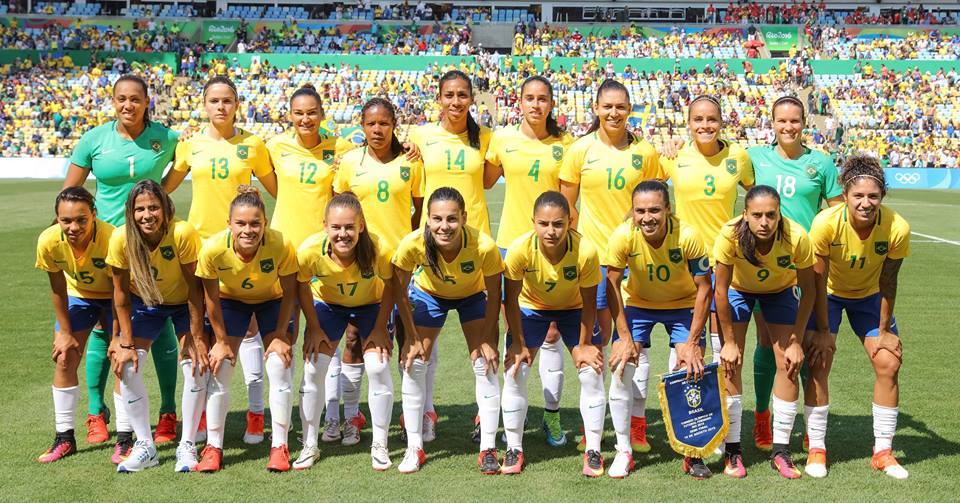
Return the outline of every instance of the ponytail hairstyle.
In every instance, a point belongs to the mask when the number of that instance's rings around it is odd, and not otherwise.
[[[91,212],[95,215],[96,213],[95,200],[93,195],[86,189],[81,186],[77,186],[75,187],[68,187],[62,190],[57,196],[55,202],[55,215],[58,215],[59,211],[59,205],[64,202],[81,202],[87,204]]]
[[[875,157],[864,154],[860,154],[849,157],[844,163],[840,180],[845,193],[854,182],[861,178],[868,178],[874,180],[881,190],[881,197],[885,196],[887,192],[887,185],[885,179],[885,173],[879,162]]]
[[[748,262],[757,267],[763,265],[756,255],[756,236],[750,231],[748,222],[746,218],[743,218],[735,224],[734,231],[734,236],[736,237],[740,251]],[[771,197],[775,199],[779,208],[780,202],[780,196],[776,189],[770,186],[764,185],[756,185],[746,192],[744,201],[745,209],[753,199],[761,197]],[[776,233],[784,239],[788,239],[784,232],[784,221],[781,213],[781,217],[778,222]]]
[[[125,207],[125,219],[126,255],[130,268],[130,277],[144,303],[148,306],[152,307],[163,303],[163,297],[158,287],[150,266],[150,247],[135,220],[135,208],[136,200],[142,193],[151,195],[159,200],[163,215],[163,221],[159,228],[161,236],[165,236],[173,222],[175,211],[174,203],[158,183],[148,178],[137,183],[129,193]]]
[[[380,97],[374,97],[367,101],[363,106],[361,110],[361,128],[363,123],[366,112],[371,109],[378,106],[384,108],[391,117],[394,125],[391,135],[391,152],[394,156],[398,156],[403,153],[403,147],[396,134],[397,124],[397,114],[396,109],[392,103],[388,100]],[[364,146],[367,144],[366,139],[364,139]]]
[[[442,277],[439,260],[439,251],[438,246],[432,234],[428,225],[424,225],[424,240],[425,254],[430,270],[438,277]],[[436,202],[447,201],[452,201],[457,204],[461,212],[466,211],[465,202],[459,191],[451,187],[440,187],[433,192],[429,198],[427,204],[428,215],[432,205]]]
[[[598,88],[594,104],[598,103],[602,94],[609,91],[620,91],[626,95],[628,103],[630,102],[630,95],[628,89],[620,82],[614,79],[605,79]],[[588,130],[585,134],[589,134],[595,132],[600,129],[600,122],[599,117],[595,112],[593,122]],[[634,136],[627,128],[627,135],[632,143],[634,140]]]
[[[231,89],[239,106],[239,96],[237,88],[231,79],[223,75],[218,75],[207,80],[202,89],[202,98],[205,103],[206,93],[210,87],[216,84],[223,84],[227,86]],[[236,120],[236,110],[232,119],[234,123]]]
[[[374,271],[374,266],[378,251],[370,235],[369,229],[364,225],[363,231],[359,233],[354,253],[356,262],[361,272],[365,276],[370,276]],[[328,204],[325,211],[325,217],[334,208],[346,208],[352,210],[359,217],[361,221],[365,222],[361,204],[356,195],[351,192],[347,192],[336,195],[332,198]],[[328,244],[328,248],[323,252],[329,254],[332,245]]]
[[[146,102],[146,107],[145,105],[143,120],[145,124],[149,124],[149,91],[146,82],[139,76],[132,74],[124,74],[114,82],[112,90],[112,95],[115,95],[117,87],[121,82],[133,82],[141,86]]]
[[[661,195],[666,208],[670,208],[671,206],[668,186],[664,181],[657,179],[648,179],[650,180],[645,180],[636,185],[632,193],[631,198],[641,193],[655,192],[659,192]]]
[[[708,95],[698,95],[691,100],[688,105],[688,110],[687,117],[688,123],[691,116],[692,106],[696,103],[700,101],[707,101],[711,103],[716,106],[718,114],[720,117],[721,125],[723,121],[722,111],[722,107],[720,101],[716,98],[712,96]]]
[[[569,217],[571,212],[568,200],[559,191],[551,190],[542,193],[535,201],[533,210],[534,216],[540,208],[548,206],[556,207],[561,209],[565,216]]]
[[[322,98],[313,85],[309,83],[304,84],[292,94],[289,103],[289,108],[292,108],[293,100],[301,96],[308,96],[315,99],[320,112],[320,118],[322,121],[325,117],[325,112],[322,105]]]
[[[481,146],[480,143],[480,127],[473,118],[468,109],[466,116],[468,139],[470,146],[475,149],[479,150]],[[442,93],[444,83],[448,81],[457,80],[462,80],[466,83],[471,96],[473,96],[473,87],[470,78],[463,72],[459,70],[450,70],[443,75],[439,81],[439,89]]]
[[[237,189],[237,195],[232,201],[230,206],[229,215],[232,217],[233,210],[238,207],[253,207],[258,208],[265,218],[266,214],[265,205],[259,190],[259,189],[251,185],[239,185]]]
[[[549,135],[559,138],[563,135],[564,131],[559,126],[553,112],[555,105],[553,86],[547,78],[541,75],[536,75],[528,78],[522,83],[520,88],[522,97],[524,88],[529,84],[535,82],[541,83],[546,87],[551,98],[551,101],[554,105],[546,118],[546,129]]]

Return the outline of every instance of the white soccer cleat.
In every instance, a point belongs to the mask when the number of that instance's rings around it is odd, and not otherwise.
[[[609,477],[618,479],[627,477],[633,469],[634,465],[633,457],[631,451],[618,451],[608,470]]]
[[[358,415],[344,423],[343,430],[343,437],[341,443],[344,446],[352,446],[358,444],[360,441],[360,430],[364,423]]]
[[[372,467],[375,471],[384,471],[390,468],[392,465],[387,448],[383,445],[377,442],[374,442],[371,447],[371,452],[370,450]]]
[[[418,472],[420,468],[426,461],[426,455],[423,449],[415,448],[408,448],[401,463],[398,466],[398,471],[404,474],[409,474]]]
[[[156,447],[142,440],[137,440],[129,456],[117,466],[117,473],[128,473],[137,472],[159,465]]]
[[[818,448],[809,449],[808,457],[804,467],[804,472],[809,476],[815,478],[822,478],[826,477],[828,473],[826,465],[826,450]]]
[[[320,458],[320,450],[315,446],[309,446],[303,448],[299,456],[292,464],[292,468],[296,470],[303,470],[311,468]]]
[[[872,467],[876,470],[882,471],[887,475],[893,478],[900,480],[908,478],[908,471],[902,467],[893,455],[891,449],[887,449],[874,454],[871,463]]]
[[[183,441],[178,446],[176,450],[176,455],[175,472],[182,473],[191,472],[198,462],[196,446],[193,442],[187,441]]]
[[[341,439],[341,430],[339,422],[331,420],[325,422],[324,429],[320,439],[324,442],[333,442],[337,441]]]

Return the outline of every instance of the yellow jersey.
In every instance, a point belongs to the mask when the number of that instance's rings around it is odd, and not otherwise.
[[[424,184],[423,197],[427,200],[436,188],[448,186],[457,189],[465,199],[468,224],[490,236],[490,228],[483,183],[483,175],[486,155],[491,135],[491,129],[480,126],[480,148],[476,149],[470,146],[467,132],[458,135],[449,132],[438,123],[433,123],[414,129],[410,135],[410,140],[417,145],[420,150],[424,167]],[[421,227],[426,220],[427,208],[423,208]]]
[[[298,270],[296,251],[291,242],[283,237],[279,231],[272,229],[266,229],[255,257],[247,263],[234,250],[232,232],[228,229],[219,232],[206,240],[200,251],[196,275],[204,279],[219,279],[221,297],[251,304],[257,304],[281,298],[284,293],[278,279],[282,276],[296,274]]]
[[[723,149],[717,154],[710,157],[703,156],[692,142],[681,149],[676,158],[672,159],[662,158],[660,162],[666,178],[672,180],[675,200],[675,210],[678,218],[694,228],[703,241],[708,253],[712,257],[713,245],[723,225],[733,217],[737,198],[737,184],[747,187],[754,185],[754,171],[747,151],[735,143],[723,141]]]
[[[814,219],[810,232],[810,237],[815,255],[829,257],[828,292],[843,298],[858,299],[873,295],[879,291],[879,278],[885,259],[901,259],[907,257],[910,251],[910,228],[905,219],[888,207],[881,205],[873,228],[867,239],[862,240],[849,223],[846,204],[842,204],[824,210]]]
[[[608,238],[629,212],[631,205],[632,191],[637,184],[644,180],[662,177],[656,150],[647,140],[635,138],[627,148],[622,150],[604,144],[594,132],[575,141],[566,152],[560,174],[560,181],[580,186],[580,199],[579,230],[596,248],[601,256],[605,255]]]
[[[424,232],[419,230],[410,233],[401,241],[392,259],[392,263],[402,270],[414,272],[414,284],[426,293],[445,299],[462,299],[485,290],[484,277],[496,275],[503,271],[503,265],[499,252],[493,239],[470,226],[463,227],[461,248],[457,257],[449,263],[440,255],[438,259],[442,276],[435,275],[428,264],[425,252],[424,239]]]
[[[192,196],[188,221],[196,227],[201,237],[205,239],[222,229],[228,220],[230,204],[237,194],[238,186],[251,183],[251,174],[260,177],[269,175],[273,170],[267,148],[259,137],[238,128],[238,133],[228,140],[216,140],[201,132],[177,144],[173,169],[182,172],[192,172]]]
[[[572,228],[568,233],[565,245],[565,254],[557,264],[552,264],[540,249],[539,236],[533,231],[529,231],[516,238],[509,247],[505,259],[504,275],[508,279],[522,282],[522,289],[519,298],[520,306],[531,309],[544,310],[557,310],[578,309],[584,307],[579,289],[597,286],[601,280],[600,269],[600,261],[595,247]]]
[[[111,236],[114,230],[114,226],[95,218],[92,237],[83,253],[78,257],[74,254],[73,249],[57,223],[42,231],[38,239],[35,268],[51,273],[62,272],[66,279],[68,296],[90,299],[111,299],[113,290],[111,274],[106,261],[108,255]]]
[[[295,131],[291,130],[268,140],[266,145],[277,179],[277,200],[269,227],[279,231],[297,247],[309,236],[323,230],[323,214],[332,195],[332,188],[335,172],[333,168],[334,158],[352,149],[354,145],[346,139],[321,133],[319,144],[312,149],[308,149],[300,145]]]
[[[621,285],[621,291],[625,305],[645,309],[674,309],[693,308],[696,301],[697,288],[693,276],[709,274],[709,261],[705,247],[694,229],[673,216],[666,222],[667,232],[661,245],[656,249],[647,241],[641,230],[630,221],[622,223],[613,233],[608,243],[608,252],[602,264],[620,269],[629,269],[630,273]]]
[[[342,157],[334,181],[334,191],[338,193],[353,192],[361,202],[367,227],[370,231],[383,239],[389,248],[395,249],[403,238],[413,230],[411,220],[413,198],[423,198],[423,165],[421,161],[409,162],[403,153],[384,165],[366,153],[368,148],[364,147],[349,152]]]
[[[149,263],[162,299],[161,303],[165,305],[175,305],[187,303],[188,298],[188,287],[181,266],[197,262],[202,241],[196,229],[188,222],[175,219],[156,248],[149,253]],[[115,229],[111,237],[107,262],[110,266],[120,269],[130,269],[127,257],[126,224]],[[131,281],[130,288],[132,293],[139,296],[135,282]]]
[[[783,216],[783,230],[776,233],[771,251],[766,254],[756,253],[760,263],[759,267],[750,264],[741,254],[734,229],[742,216],[729,221],[721,228],[720,235],[715,242],[713,256],[716,262],[732,266],[733,272],[731,286],[741,292],[754,294],[777,293],[796,284],[796,270],[814,266],[815,258],[808,234],[800,225]]]
[[[532,229],[532,217],[534,202],[542,193],[551,190],[559,190],[559,177],[566,147],[574,140],[567,133],[560,137],[550,136],[542,140],[533,139],[520,132],[520,126],[511,126],[497,130],[492,134],[489,147],[486,154],[486,161],[502,167],[506,186],[502,213],[496,240],[498,247],[507,248],[521,235]]]
[[[356,261],[345,269],[333,260],[328,251],[328,236],[324,231],[308,237],[296,252],[299,268],[297,279],[303,283],[310,282],[314,298],[325,303],[349,307],[354,307],[379,303],[383,295],[385,281],[393,277],[391,259],[393,250],[384,245],[383,241],[374,234],[369,234],[376,248],[376,259],[370,272],[364,275]]]

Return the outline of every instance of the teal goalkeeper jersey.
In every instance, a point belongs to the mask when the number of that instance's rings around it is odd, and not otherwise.
[[[124,206],[129,192],[138,181],[145,179],[151,179],[160,183],[164,170],[173,159],[177,142],[177,133],[156,122],[149,121],[144,131],[133,142],[121,136],[116,131],[117,121],[111,121],[86,132],[75,146],[70,162],[82,168],[91,170],[96,179],[96,205],[99,218],[115,226],[123,225],[124,221]]]
[[[822,151],[807,148],[799,159],[794,160],[782,158],[776,151],[775,144],[748,148],[748,153],[754,168],[756,184],[775,187],[781,197],[781,210],[783,215],[809,230],[815,217],[825,200],[841,195],[842,191],[838,179],[838,171],[832,159]]]

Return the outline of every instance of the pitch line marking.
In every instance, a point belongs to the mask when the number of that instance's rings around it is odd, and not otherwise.
[[[939,237],[925,234],[914,231],[911,231],[912,234],[938,242],[950,244],[957,246],[960,246],[960,242],[951,240],[944,239]]]

